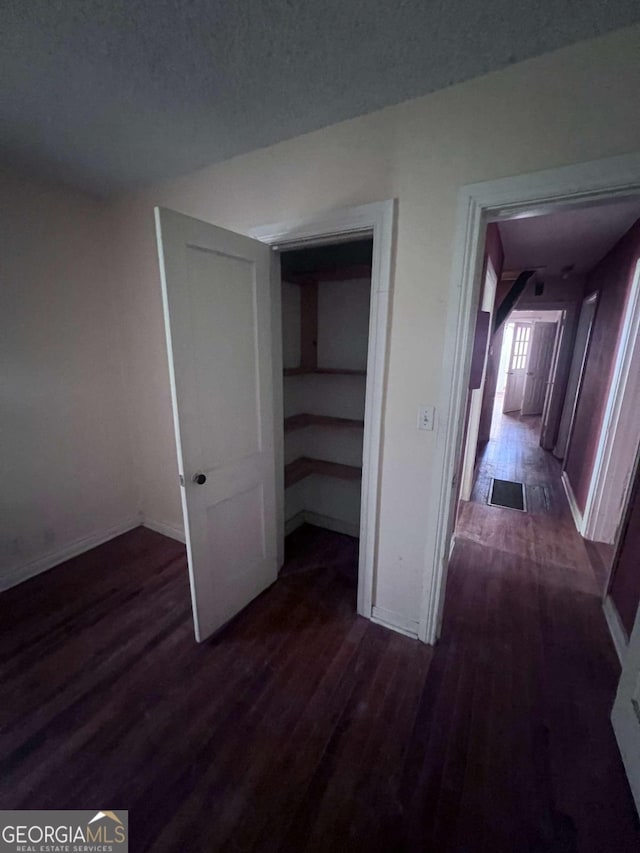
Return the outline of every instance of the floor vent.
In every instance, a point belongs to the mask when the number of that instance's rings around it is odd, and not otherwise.
[[[526,504],[525,491],[523,483],[492,478],[488,502],[489,505],[514,509],[521,511],[526,511]]]

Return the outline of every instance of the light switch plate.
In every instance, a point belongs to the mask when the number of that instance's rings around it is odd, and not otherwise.
[[[434,424],[435,410],[434,406],[428,405],[430,406],[423,406],[419,409],[418,416],[418,429],[422,430],[431,431],[434,429]]]

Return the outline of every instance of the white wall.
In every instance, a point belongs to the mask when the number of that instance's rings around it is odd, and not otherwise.
[[[317,476],[311,476],[306,481],[305,509],[306,517],[309,521],[353,536],[359,536],[361,503],[360,498],[361,484],[359,480],[346,480]],[[322,517],[316,519],[310,514],[316,514]]]
[[[320,367],[366,370],[367,364],[370,298],[371,284],[370,279],[345,281],[323,282],[318,286],[318,363]]]
[[[125,197],[113,208],[120,225],[122,312],[128,323],[127,349],[143,507],[149,517],[180,525],[180,508],[152,210],[159,203],[246,234],[254,226],[311,215],[326,209],[397,197],[398,203],[391,333],[383,431],[383,460],[374,603],[406,619],[417,619],[425,560],[427,517],[434,510],[432,482],[435,433],[416,430],[416,413],[420,403],[436,402],[439,387],[458,188],[466,184],[640,149],[640,113],[636,105],[640,84],[640,26],[550,54],[421,98],[236,158],[166,184]]]
[[[300,339],[301,323],[301,294],[299,285],[283,281],[281,294],[282,304],[282,328],[283,350],[283,363],[285,368],[294,368],[300,366],[301,354],[301,343]]]
[[[117,309],[106,270],[112,247],[103,206],[81,193],[0,172],[0,233],[1,237],[0,342],[1,383],[0,406],[0,588],[7,587],[137,522],[137,500],[132,472],[130,435],[125,407],[123,361],[117,327],[123,312]]]
[[[301,515],[304,511],[306,503],[306,493],[308,482],[308,478],[304,478],[285,490],[285,536],[297,527],[304,523],[304,519]]]
[[[293,414],[304,413],[331,416],[337,416],[360,420],[364,418],[366,377],[358,375],[311,374],[290,376],[285,379],[284,405],[285,417]]]

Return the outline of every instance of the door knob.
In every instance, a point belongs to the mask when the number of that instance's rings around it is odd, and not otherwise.
[[[198,485],[202,485],[207,482],[206,481],[206,475],[202,473],[197,473],[192,476],[192,481]]]

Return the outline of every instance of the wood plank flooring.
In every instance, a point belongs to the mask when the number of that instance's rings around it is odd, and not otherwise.
[[[186,851],[375,851],[397,853],[624,853],[640,849],[638,822],[608,719],[619,669],[601,612],[597,579],[569,538],[564,515],[547,514],[557,531],[554,541],[543,546],[527,538],[538,529],[521,513],[468,503],[449,573],[442,639],[435,651],[358,617],[354,611],[356,542],[308,527],[289,540],[289,570],[215,638],[198,646],[193,639],[184,547],[142,527],[0,595],[0,669],[4,695],[0,710],[0,808],[128,808],[134,853]],[[509,513],[506,526],[481,515]]]
[[[341,574],[351,587],[352,591],[351,602],[354,610],[356,606],[358,573],[359,539],[308,524],[303,524],[285,538],[285,563],[280,573],[281,577],[297,572],[305,572],[328,567]]]
[[[607,574],[606,563],[591,556],[601,550],[578,535],[560,479],[562,467],[552,455],[539,447],[540,418],[494,413],[492,438],[480,455],[471,502],[460,504],[455,548],[449,576],[444,628],[429,677],[439,668],[447,669],[446,656],[451,655],[449,668],[470,693],[472,743],[463,762],[468,777],[470,755],[478,754],[481,777],[500,799],[501,807],[484,846],[452,849],[609,851],[640,848],[637,818],[626,787],[609,718],[620,669],[604,620],[601,603]],[[485,505],[492,476],[525,483],[530,511],[525,513]],[[475,787],[471,785],[473,806],[481,810]],[[604,791],[619,790],[620,800],[612,801]],[[482,703],[493,711],[483,724]],[[499,742],[488,733],[502,732]],[[486,725],[484,740],[478,729]],[[626,827],[619,837],[615,827]]]
[[[476,476],[470,502],[460,504],[457,527],[458,533],[466,538],[512,554],[533,560],[542,567],[548,566],[549,583],[565,585],[602,597],[608,574],[607,561],[595,557],[611,547],[597,543],[588,543],[577,533],[561,480],[561,465],[550,452],[543,450],[539,444],[540,418],[535,416],[503,415],[496,406],[493,415],[491,439],[481,452],[477,465]],[[508,509],[487,506],[491,478],[500,478],[524,483],[527,499],[528,512],[524,513]]]

